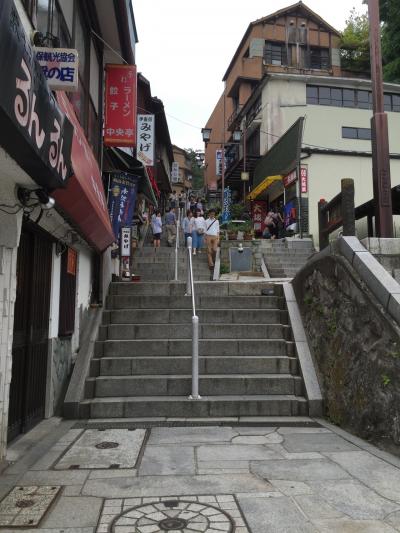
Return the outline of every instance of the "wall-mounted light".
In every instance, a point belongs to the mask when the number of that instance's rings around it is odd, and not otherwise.
[[[240,142],[242,133],[241,130],[235,130],[233,133],[232,137],[234,142]]]
[[[41,209],[48,210],[55,206],[55,202],[54,198],[50,197],[48,193],[43,189],[29,189],[22,187],[17,187],[16,195],[20,204],[24,207],[32,208],[40,205]]]
[[[212,129],[210,128],[202,128],[201,132],[203,137],[203,142],[206,143],[210,141],[211,133]]]

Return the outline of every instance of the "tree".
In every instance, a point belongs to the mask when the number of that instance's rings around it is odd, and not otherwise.
[[[383,23],[382,30],[382,49],[384,69],[384,77],[385,81],[390,81],[400,83],[400,4],[399,0],[380,0],[380,15]]]
[[[346,21],[346,26],[342,34],[341,46],[340,50],[341,58],[341,64],[343,69],[359,73],[370,73],[370,60],[369,37],[369,20],[367,14],[358,14],[354,7],[350,13],[350,17]]]
[[[201,190],[204,186],[204,171],[201,165],[201,161],[199,159],[199,152],[190,148],[185,150],[190,161],[192,172],[192,190]]]

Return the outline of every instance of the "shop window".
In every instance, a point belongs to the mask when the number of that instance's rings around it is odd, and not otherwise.
[[[343,107],[363,109],[373,109],[372,91],[349,89],[312,86],[307,86],[307,104],[314,105],[329,105],[337,107]],[[385,93],[384,98],[384,107],[387,112],[400,112],[400,94]]]
[[[358,107],[362,109],[370,109],[370,93],[367,91],[363,91],[359,90],[358,92],[357,90],[357,95]]]
[[[342,138],[354,139],[365,140],[371,140],[371,129],[367,128],[346,127],[342,127]]]
[[[312,86],[307,86],[306,90],[307,94],[307,104],[315,105],[319,104],[318,93],[318,87]]]
[[[274,65],[287,65],[287,60],[286,45],[283,43],[267,42],[265,47],[264,54],[264,59],[266,63]]]
[[[59,335],[60,337],[73,335],[75,324],[76,290],[77,262],[78,254],[74,249],[67,247],[61,257],[60,293],[59,322]]]

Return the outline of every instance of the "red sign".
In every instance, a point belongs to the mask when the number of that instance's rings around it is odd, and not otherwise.
[[[287,188],[293,183],[297,180],[297,172],[298,171],[294,170],[287,175],[283,177],[283,184],[285,188]]]
[[[266,216],[266,202],[262,201],[253,201],[252,204],[252,216],[254,231],[262,234],[265,228],[265,223],[264,223]]]
[[[145,167],[145,173],[146,171],[153,189],[153,190],[158,197],[160,196],[160,191],[157,184],[155,177],[154,167]]]
[[[57,203],[68,216],[81,230],[86,239],[100,251],[106,249],[115,239],[111,226],[99,166],[76,116],[72,106],[64,92],[57,92],[57,102],[74,127],[74,132],[71,157],[74,174],[70,179],[66,189],[59,189],[51,193]]]
[[[67,254],[67,273],[72,275],[74,276],[76,275],[77,257],[77,252],[73,249],[68,247]]]
[[[307,193],[308,191],[308,169],[306,168],[301,168],[301,193]]]
[[[105,113],[104,136],[104,145],[122,147],[130,146],[132,147],[136,146],[137,95],[137,79],[136,66],[132,65],[124,65],[106,64]]]

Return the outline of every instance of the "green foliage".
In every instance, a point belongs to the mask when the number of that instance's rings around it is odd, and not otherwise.
[[[243,204],[237,203],[236,204],[232,204],[230,210],[231,214],[231,218],[234,219],[238,220],[242,219],[243,214],[245,210],[245,206],[244,208]]]
[[[383,24],[382,29],[382,49],[384,68],[384,77],[385,81],[390,81],[400,83],[400,2],[397,0],[380,0],[380,13]]]
[[[341,47],[340,51],[342,68],[351,71],[361,73],[370,73],[370,67],[369,32],[369,23],[367,14],[360,14],[353,8],[348,19],[346,21],[346,26],[342,34]]]
[[[192,190],[201,190],[204,186],[204,169],[199,165],[196,151],[191,148],[185,150],[191,163],[192,175]]]
[[[229,266],[227,264],[223,263],[221,263],[220,268],[220,275],[229,273],[230,271]]]
[[[307,294],[304,298],[304,304],[308,306],[311,306],[313,302],[313,299],[311,295]]]
[[[385,374],[383,374],[381,375],[382,381],[382,385],[385,387],[390,384],[391,380],[390,377]]]

